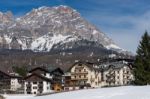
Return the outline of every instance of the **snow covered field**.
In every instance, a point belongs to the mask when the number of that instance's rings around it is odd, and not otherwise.
[[[6,99],[150,99],[150,86],[123,86],[125,87],[120,87],[106,88],[92,89],[84,90],[69,92],[54,94],[53,95],[41,96],[33,97],[35,96],[21,96],[17,95],[11,96],[6,96]]]

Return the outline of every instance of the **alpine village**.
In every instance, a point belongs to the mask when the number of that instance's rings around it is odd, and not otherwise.
[[[4,68],[0,68],[0,94],[23,94],[44,95],[67,92],[71,91],[101,88],[108,87],[113,87],[133,85],[143,85],[150,84],[149,76],[140,76],[143,75],[148,75],[144,72],[149,72],[150,65],[148,61],[149,61],[150,57],[150,37],[147,31],[144,34],[137,50],[137,54],[135,55],[119,47],[110,39],[102,33],[94,26],[89,23],[82,18],[78,12],[69,7],[65,6],[60,6],[56,7],[43,7],[36,9],[34,9],[23,17],[16,19],[16,25],[10,28],[10,24],[12,25],[9,15],[11,14],[9,13],[0,14],[3,17],[4,25],[6,22],[9,28],[5,29],[0,30],[1,35],[0,36],[0,66]],[[3,34],[4,30],[8,34]],[[9,34],[9,32],[12,33],[14,34]],[[144,70],[141,72],[142,68]],[[60,19],[57,17],[61,17]],[[32,38],[26,37],[28,36]],[[141,66],[145,66],[144,68]]]

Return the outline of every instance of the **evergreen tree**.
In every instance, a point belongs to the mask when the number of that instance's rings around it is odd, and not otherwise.
[[[143,36],[142,35],[142,40],[141,40],[137,50],[137,53],[135,62],[134,66],[135,65],[134,73],[135,75],[135,84],[140,85],[145,85],[150,84],[150,37],[147,32],[147,30]]]

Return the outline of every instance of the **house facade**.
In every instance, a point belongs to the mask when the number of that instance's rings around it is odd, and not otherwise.
[[[23,78],[18,75],[14,75],[1,71],[0,72],[0,93],[1,93],[16,92],[18,89],[22,87],[23,83]]]
[[[132,65],[127,63],[128,62],[120,61],[119,62],[115,62],[102,64],[98,67],[100,67],[102,71],[103,80],[102,84],[103,82],[103,86],[118,86],[127,85],[131,84],[134,79],[134,77],[132,71]]]
[[[99,87],[101,87],[101,73],[99,69],[98,68],[97,69],[95,65],[91,63],[82,62],[78,62],[74,64],[69,70],[68,76],[65,76],[69,78],[69,74],[70,75],[70,79],[69,84],[66,84],[64,88],[66,89],[64,90],[68,90],[81,89],[90,87],[94,88]]]
[[[22,77],[13,76],[13,78],[12,76],[10,81],[11,83],[11,89],[10,87],[11,91],[16,91],[20,88],[24,86],[23,85],[24,81],[23,81]]]
[[[31,75],[26,77],[25,79],[24,90],[25,94],[35,94],[48,93],[52,92],[51,87],[51,83],[53,82],[49,79],[41,75],[35,74],[31,74]]]
[[[132,65],[127,63],[128,62],[122,61],[118,61],[116,62],[111,62],[105,63],[97,64],[86,62],[78,62],[73,65],[72,66],[68,71],[64,77],[65,78],[64,83],[64,90],[75,90],[85,88],[90,88],[88,87],[94,88],[108,86],[118,86],[127,85],[131,84],[134,79],[134,77],[132,71]]]
[[[0,93],[3,93],[9,90],[10,90],[11,84],[11,76],[8,74],[2,71],[0,71]]]
[[[62,79],[63,71],[59,68],[49,68],[37,67],[29,71],[28,75],[25,79],[25,85],[24,83],[25,91],[24,89],[25,93],[26,94],[38,94],[49,93],[55,91],[62,91]]]

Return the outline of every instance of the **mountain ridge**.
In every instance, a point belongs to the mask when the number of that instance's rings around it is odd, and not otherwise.
[[[97,46],[102,47],[102,46],[107,50],[111,50],[116,51],[120,53],[126,53],[126,51],[117,46],[113,41],[97,28],[86,20],[75,10],[70,7],[62,5],[61,6],[49,7],[44,6],[37,9],[34,9],[23,16],[22,16],[18,18],[13,18],[13,16],[10,12],[8,15],[2,14],[4,16],[2,20],[0,16],[0,20],[3,21],[0,25],[0,48],[11,49],[31,50],[35,51],[39,51],[48,52],[57,47],[56,45],[60,46],[60,44],[62,44],[67,45],[63,48],[61,47],[60,49],[68,49],[73,48],[75,47],[70,45],[72,44],[76,45],[72,42],[78,42],[86,40],[91,42],[95,42]],[[81,45],[83,44],[79,45],[77,46],[83,46]],[[55,48],[52,47],[55,46]],[[84,43],[86,46],[85,42]],[[67,46],[68,43],[68,48]],[[87,45],[90,46],[92,45]]]

